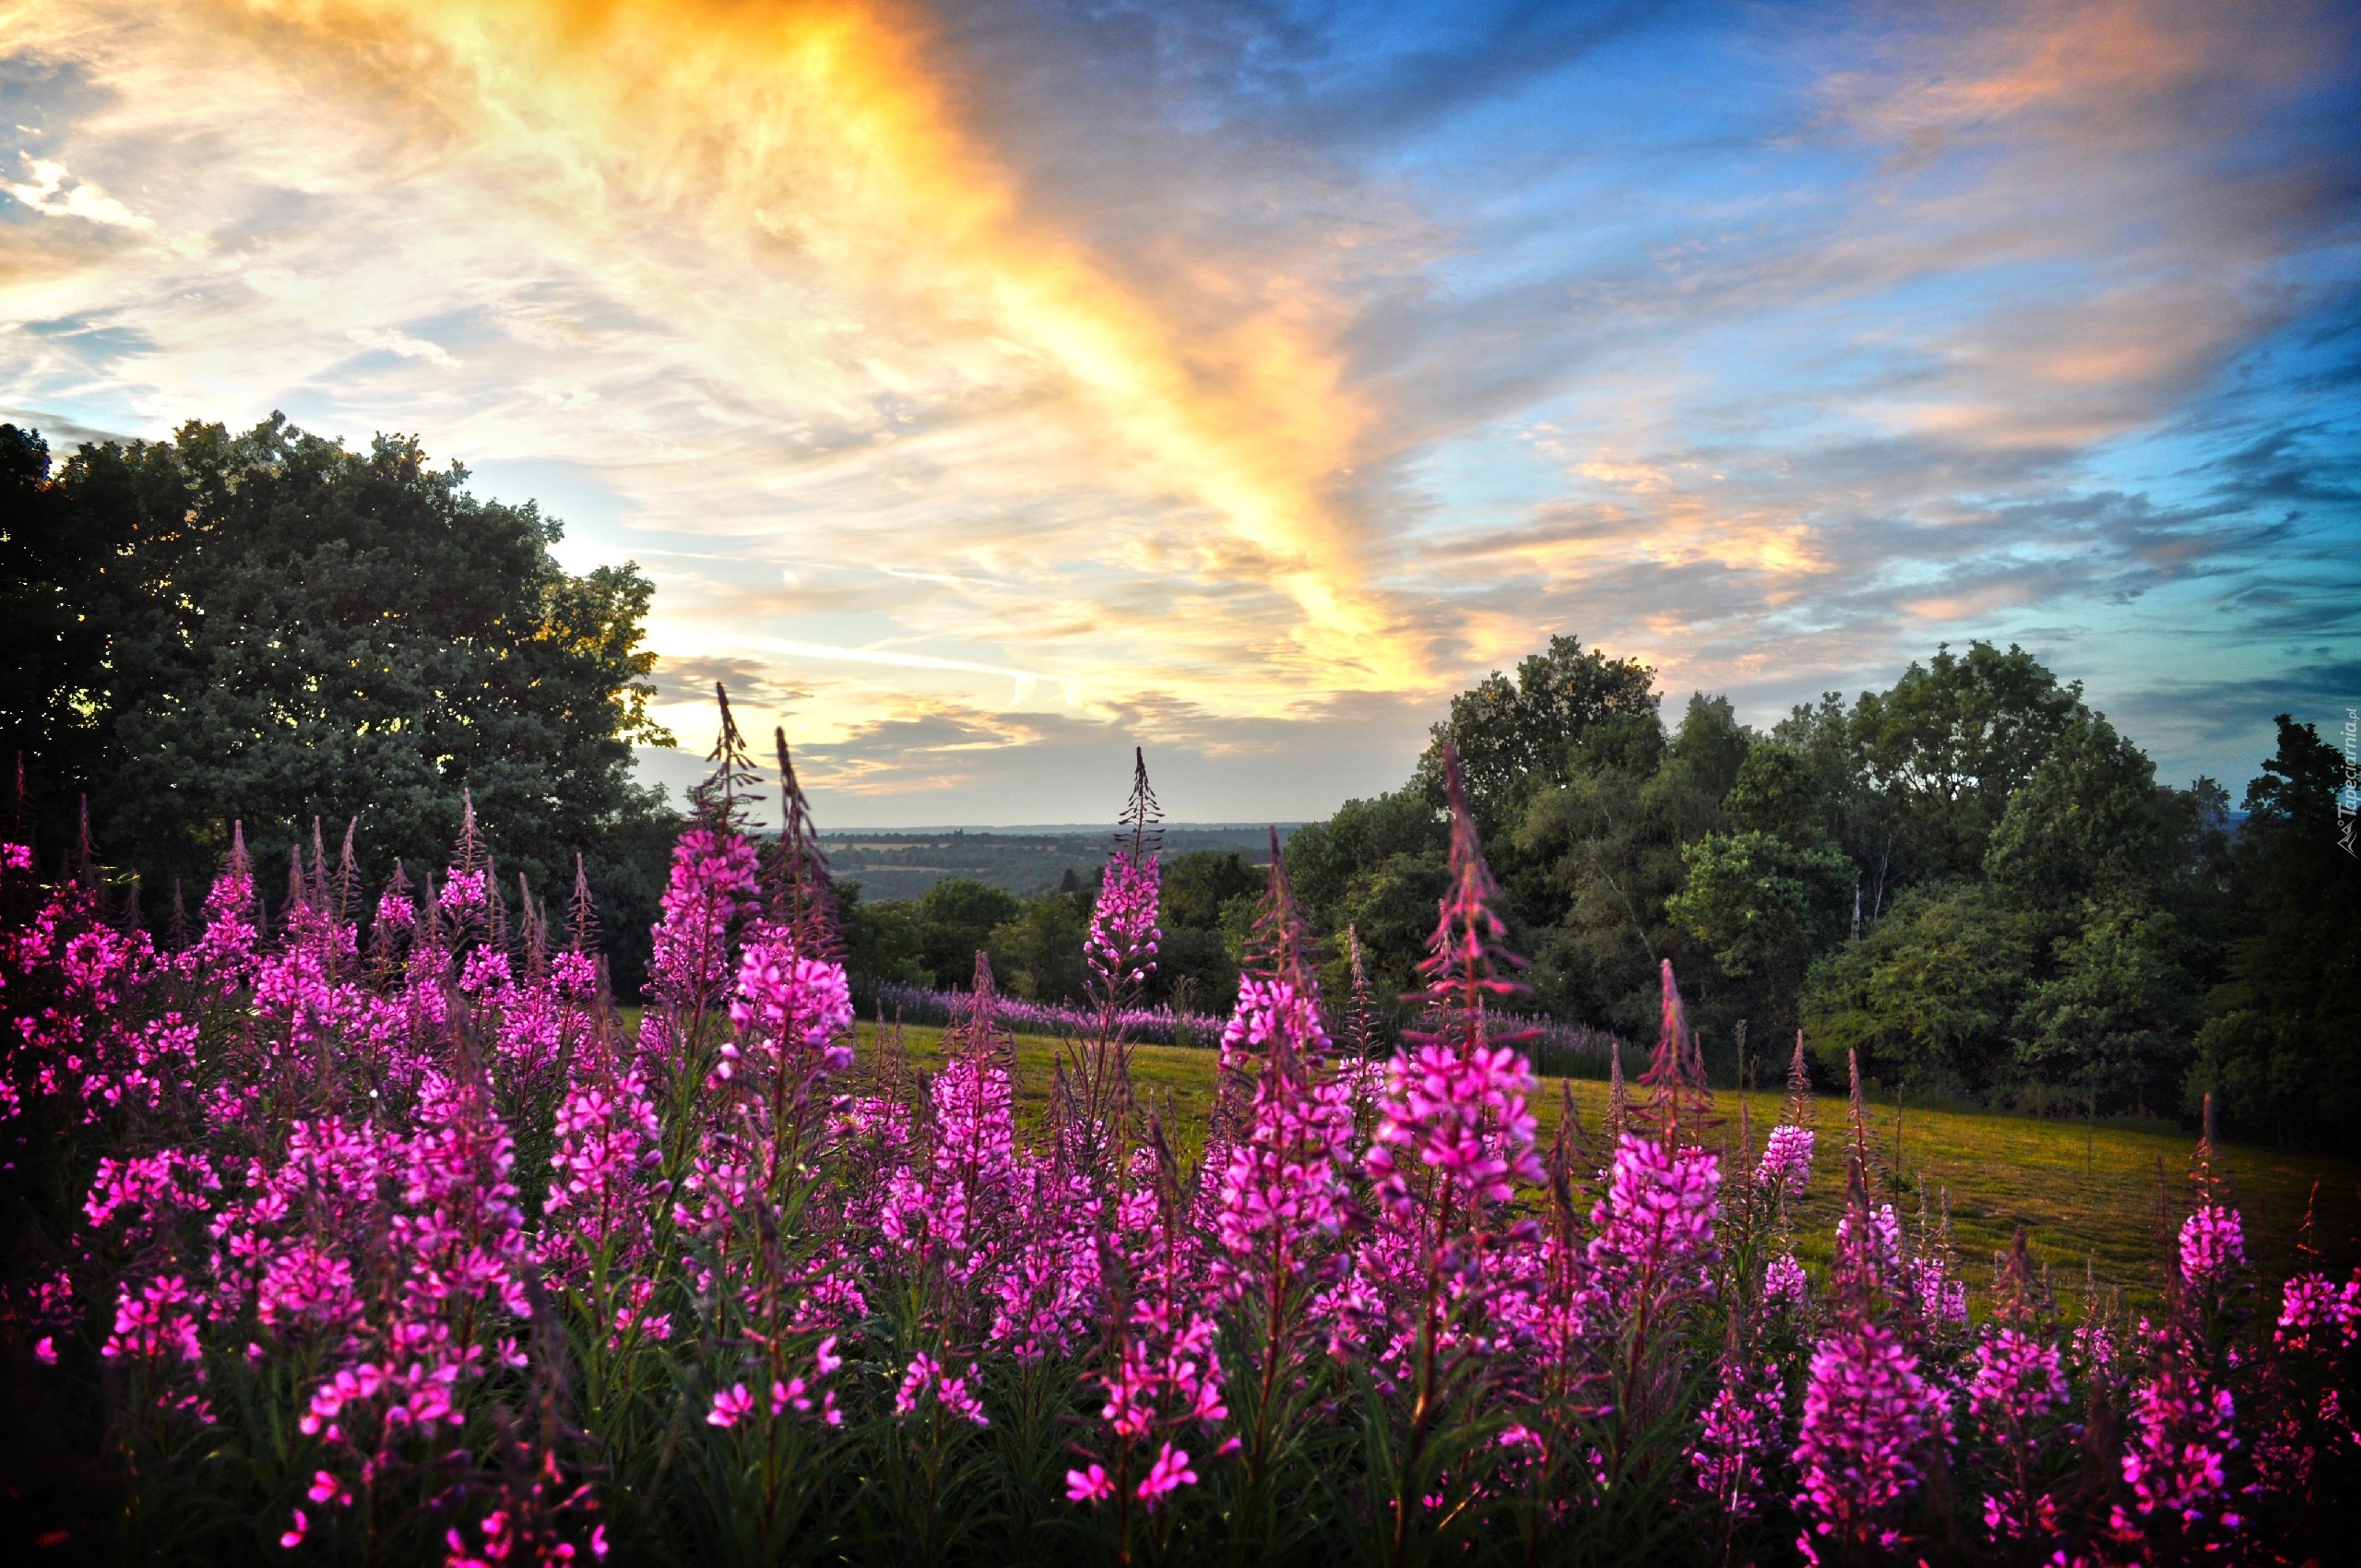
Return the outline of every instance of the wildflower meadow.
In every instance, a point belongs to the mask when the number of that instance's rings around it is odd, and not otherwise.
[[[1368,980],[1323,997],[1276,845],[1234,1010],[1210,1021],[1220,1073],[1209,1121],[1186,1128],[1130,1075],[1130,1047],[1177,1027],[1140,1003],[1158,954],[1158,810],[1143,766],[1121,821],[1086,938],[1091,1002],[1048,1023],[1001,996],[981,956],[930,1067],[857,1019],[828,874],[781,738],[782,834],[748,833],[752,767],[726,707],[716,770],[675,848],[636,1028],[610,997],[587,884],[555,902],[502,876],[469,818],[447,866],[373,891],[315,834],[266,922],[243,844],[234,842],[195,921],[151,936],[113,902],[90,859],[44,880],[20,831],[0,867],[0,986],[10,1025],[0,1109],[11,1238],[0,1327],[12,1423],[53,1434],[43,1464],[19,1463],[10,1503],[57,1555],[178,1562],[1725,1562],[2118,1563],[2349,1561],[2335,1504],[2361,1494],[2361,1280],[2309,1263],[2266,1291],[2216,1149],[2199,1142],[2166,1289],[2145,1304],[2057,1299],[2021,1236],[1987,1268],[1886,1200],[1857,1074],[1844,1145],[1817,1144],[1803,1043],[1775,1124],[1718,1109],[1668,961],[1655,1048],[1586,1127],[1561,1081],[1555,1136],[1539,1136],[1534,1039],[1455,755],[1445,750],[1450,866],[1407,1033],[1391,1039]],[[1816,1165],[1842,1168],[1845,1198],[1832,1243],[1805,1246],[1797,1197]],[[1047,1111],[1019,1116],[1014,1029],[1058,1037]]]

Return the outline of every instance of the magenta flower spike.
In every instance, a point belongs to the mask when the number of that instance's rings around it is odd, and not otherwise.
[[[1773,1129],[1755,1173],[1756,1183],[1766,1188],[1775,1187],[1783,1196],[1799,1196],[1809,1181],[1815,1134],[1810,1128],[1783,1123]]]
[[[2178,1265],[2183,1283],[2193,1291],[2204,1292],[2219,1288],[2246,1260],[2242,1218],[2236,1210],[2208,1204],[2193,1211],[2183,1223],[2178,1237]]]
[[[1659,1039],[1649,1065],[1638,1082],[1652,1092],[1643,1108],[1654,1111],[1661,1123],[1661,1135],[1668,1141],[1676,1140],[1684,1119],[1694,1130],[1705,1124],[1713,1101],[1686,1020],[1685,1008],[1669,959],[1660,960],[1661,1010]]]
[[[1113,1005],[1131,994],[1154,970],[1159,942],[1161,814],[1145,766],[1144,751],[1135,747],[1135,767],[1132,793],[1119,823],[1115,847],[1109,853],[1083,946],[1099,992]]]
[[[1796,1506],[1809,1526],[1797,1546],[1808,1559],[1820,1562],[1824,1547],[1842,1558],[1866,1550],[1891,1550],[1902,1539],[1894,1520],[1899,1506],[1919,1485],[1930,1443],[1948,1437],[1939,1404],[1932,1399],[1914,1357],[1892,1332],[1872,1322],[1847,1321],[1820,1342],[1811,1358],[1795,1462],[1802,1479]]]

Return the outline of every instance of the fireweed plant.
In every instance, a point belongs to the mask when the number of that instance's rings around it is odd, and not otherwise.
[[[827,871],[781,739],[785,833],[759,843],[745,831],[753,771],[725,698],[714,770],[675,849],[643,1018],[631,1033],[607,994],[587,892],[554,911],[498,873],[469,813],[447,867],[398,872],[372,905],[315,833],[267,916],[238,836],[196,921],[151,938],[85,849],[45,881],[21,841],[0,849],[1,1156],[10,1219],[0,1332],[11,1421],[43,1425],[13,1504],[60,1553],[181,1562],[1760,1562],[2097,1564],[2332,1560],[2334,1508],[2361,1484],[2355,1399],[2361,1282],[2304,1265],[2273,1301],[2258,1290],[2234,1190],[2210,1136],[2199,1146],[2165,1297],[2150,1314],[2061,1311],[2023,1241],[1996,1260],[1986,1318],[1974,1321],[1939,1206],[1898,1213],[1855,1086],[1833,1267],[1804,1265],[1797,1201],[1817,1158],[1799,1041],[1787,1111],[1767,1130],[1717,1114],[1668,965],[1659,1040],[1633,1085],[1613,1053],[1608,1124],[1585,1130],[1566,1096],[1555,1141],[1541,1147],[1498,899],[1448,752],[1451,873],[1406,1037],[1384,1046],[1367,989],[1328,1006],[1275,843],[1206,1126],[1184,1136],[1130,1081],[1128,1028],[1159,943],[1157,809],[1141,765],[1089,928],[1090,1021],[1067,1031],[1043,1117],[1019,1124],[1011,1016],[981,958],[929,1071],[887,1029],[858,1050]]]

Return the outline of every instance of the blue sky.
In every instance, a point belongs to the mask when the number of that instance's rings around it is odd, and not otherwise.
[[[2361,93],[2354,7],[2292,5],[1145,6],[123,5],[60,0],[12,15],[0,58],[0,414],[70,440],[286,412],[326,434],[412,431],[502,499],[538,498],[566,523],[569,564],[635,559],[655,579],[664,714],[701,754],[713,677],[795,740],[831,824],[1084,821],[1118,805],[1139,742],[1177,817],[1297,820],[1399,782],[1449,693],[1564,632],[1658,666],[1669,698],[1723,691],[1762,724],[1822,691],[1880,686],[1943,641],[2022,641],[2150,748],[2167,778],[2250,777],[2281,709],[2334,727],[2361,697]]]

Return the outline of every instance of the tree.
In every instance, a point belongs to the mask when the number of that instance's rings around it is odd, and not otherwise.
[[[2144,1111],[2152,1099],[2178,1082],[2197,1007],[2185,960],[2186,938],[2171,916],[2134,905],[2118,904],[2088,909],[2076,931],[2057,942],[2053,977],[2032,987],[2019,1016],[2017,1062],[2037,1080],[2078,1090],[2095,1110],[2131,1109]]]
[[[2325,1144],[2347,1139],[2361,1107],[2361,1051],[2355,1049],[2354,1000],[2361,995],[2361,867],[2342,831],[2338,802],[2346,779],[2343,760],[2314,730],[2277,716],[2277,747],[2244,795],[2248,816],[2233,843],[2234,891],[2242,935],[2232,944],[2225,980],[2208,998],[2187,1091],[2192,1103],[2211,1089],[2232,1125],[2252,1134]]]
[[[2052,672],[2013,644],[2005,653],[1976,640],[1963,658],[1943,646],[1925,667],[1914,662],[1889,692],[1861,694],[1847,725],[1864,771],[1881,798],[1895,886],[1933,878],[1976,875],[1989,839],[2016,789],[2031,777],[2058,738],[2082,711],[2080,683],[2061,686]]]
[[[1981,1094],[1992,1086],[1996,1068],[2011,1055],[2010,1030],[2030,982],[2035,937],[2028,918],[1981,885],[1951,882],[1915,888],[1866,936],[1821,959],[1809,975],[1801,1000],[1802,1023],[1813,1053],[1841,1075],[1847,1051],[1857,1051],[1865,1073],[1947,1094]]]
[[[857,880],[836,883],[836,893],[844,927],[845,961],[848,973],[866,981],[929,985],[933,978],[924,962],[924,944],[913,900],[893,899],[872,902],[864,899],[862,886]]]
[[[2166,814],[2152,761],[2098,715],[2082,714],[2067,725],[2048,753],[2008,801],[1986,854],[1986,872],[1991,882],[2029,903],[2065,907],[2087,898],[2114,899],[2132,894],[2170,874],[2171,848]]]
[[[1076,1000],[1084,995],[1088,977],[1083,948],[1091,902],[1090,896],[1079,889],[1074,892],[1051,890],[1023,901],[1014,916],[992,928],[989,946],[996,971],[1010,990],[1027,999],[1049,1002]]]
[[[1554,636],[1547,649],[1521,660],[1513,683],[1497,671],[1453,699],[1448,719],[1433,727],[1432,742],[1419,764],[1418,790],[1437,809],[1442,804],[1440,758],[1444,742],[1456,747],[1468,796],[1480,826],[1490,832],[1508,818],[1532,787],[1562,781],[1568,775],[1568,753],[1592,725],[1614,717],[1656,716],[1657,703],[1652,671],[1635,659],[1610,660],[1597,650],[1584,650],[1576,636]]]
[[[950,879],[938,883],[912,903],[911,914],[919,932],[920,962],[936,985],[950,988],[961,987],[973,977],[976,953],[989,950],[994,931],[1017,916],[1021,905],[1013,894],[972,879]]]
[[[439,866],[457,828],[465,790],[504,871],[525,871],[545,894],[570,883],[575,852],[591,864],[601,899],[651,906],[663,861],[631,826],[664,817],[659,802],[630,782],[631,742],[670,741],[648,718],[653,656],[640,647],[652,586],[631,564],[568,575],[550,553],[562,530],[530,504],[512,507],[469,496],[460,465],[433,469],[415,439],[381,436],[363,453],[304,434],[276,416],[243,434],[192,422],[167,442],[87,445],[52,474],[34,437],[5,434],[10,600],[50,607],[36,683],[7,711],[8,738],[39,762],[53,802],[87,791],[101,847],[140,870],[153,902],[176,876],[202,884],[226,848],[233,820],[266,855],[357,816],[364,873],[382,876],[395,859]]]
[[[1174,856],[1161,866],[1161,921],[1163,936],[1148,994],[1159,1000],[1183,999],[1194,1010],[1217,1012],[1229,1006],[1238,993],[1240,939],[1251,923],[1257,902],[1268,882],[1267,869],[1233,851],[1199,850]]]
[[[102,585],[125,540],[115,517],[101,528],[70,515],[66,493],[52,480],[52,455],[38,434],[0,423],[0,656],[11,676],[0,689],[0,719],[8,758],[22,757],[35,798],[67,800],[100,771],[94,765],[106,713],[92,683],[105,664],[109,618],[97,611]]]
[[[1438,810],[1415,780],[1408,787],[1373,799],[1348,801],[1328,822],[1306,824],[1291,834],[1285,849],[1292,886],[1313,929],[1330,938],[1331,966],[1322,973],[1323,985],[1339,996],[1345,961],[1338,940],[1349,924],[1358,924],[1367,971],[1382,993],[1411,990],[1444,884],[1448,830]]]
[[[1783,1031],[1793,1022],[1795,998],[1812,958],[1840,937],[1853,883],[1853,865],[1826,841],[1797,844],[1774,833],[1752,829],[1709,836],[1683,849],[1686,885],[1665,903],[1667,918],[1711,951],[1725,976],[1743,984],[1758,1021]]]
[[[1697,694],[1688,703],[1679,731],[1667,739],[1654,719],[1611,719],[1594,727],[1572,751],[1567,781],[1534,794],[1499,863],[1510,912],[1531,943],[1536,996],[1555,1010],[1640,1038],[1652,1031],[1659,1004],[1659,961],[1673,959],[1703,1027],[1723,1030],[1737,1018],[1711,953],[1667,914],[1687,874],[1682,849],[1726,825],[1722,802],[1753,740],[1726,700]]]

